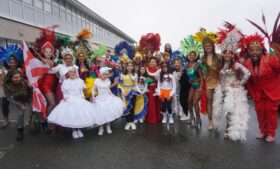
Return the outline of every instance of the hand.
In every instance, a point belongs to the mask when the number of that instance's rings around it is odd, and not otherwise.
[[[240,86],[238,83],[234,82],[232,84],[231,82],[231,87],[234,88],[239,88]]]

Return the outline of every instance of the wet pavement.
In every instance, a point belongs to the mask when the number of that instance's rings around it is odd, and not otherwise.
[[[43,133],[32,134],[26,128],[24,141],[19,142],[15,141],[16,134],[15,123],[6,129],[0,131],[0,169],[34,169],[38,168],[43,169],[143,169],[280,169],[280,139],[279,134],[276,142],[268,144],[264,141],[255,139],[258,130],[255,112],[252,107],[250,113],[251,117],[246,142],[240,142],[224,141],[222,132],[207,131],[207,117],[202,117],[203,121],[201,130],[197,130],[182,122],[175,120],[175,124],[169,127],[161,124],[155,125],[139,124],[137,131],[124,131],[125,122],[122,118],[112,124],[113,135],[97,136],[97,129],[84,130],[85,138],[74,140],[72,138],[71,133],[46,135]],[[278,127],[278,134],[280,132]]]

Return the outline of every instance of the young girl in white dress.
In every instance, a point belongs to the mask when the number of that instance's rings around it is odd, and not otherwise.
[[[83,92],[85,88],[84,81],[80,79],[77,75],[77,71],[78,71],[76,67],[68,67],[68,72],[69,78],[63,81],[61,88],[63,95],[63,99],[53,110],[48,117],[48,122],[52,123],[57,124],[63,127],[72,128],[73,130],[72,135],[74,139],[79,138],[84,136],[80,129],[96,125],[95,119],[91,117],[95,117],[92,104],[85,99]]]
[[[106,130],[108,134],[111,134],[112,132],[110,125],[110,121],[111,122],[117,119],[123,115],[124,105],[121,99],[116,96],[112,93],[110,89],[111,83],[109,79],[109,70],[111,70],[111,68],[105,67],[101,67],[99,73],[100,71],[100,78],[96,79],[95,82],[92,92],[92,98],[94,110],[97,114],[94,114],[94,118],[96,121],[96,123],[100,125],[98,133],[99,136],[103,135],[104,131],[104,125],[106,125]]]

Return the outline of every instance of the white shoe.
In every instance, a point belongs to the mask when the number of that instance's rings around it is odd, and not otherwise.
[[[77,133],[80,138],[84,137],[83,132],[82,134],[81,130],[78,130]]]
[[[112,131],[110,127],[110,124],[107,124],[106,129],[106,130],[108,134],[112,134]]]
[[[140,124],[141,123],[144,123],[144,119],[140,118],[142,119],[139,119]]]
[[[100,126],[99,128],[98,135],[101,136],[103,135],[104,130],[103,126]]]
[[[174,123],[173,114],[169,114],[169,123],[172,124]]]
[[[185,115],[186,114],[182,114],[182,116],[180,118],[181,121],[186,121],[190,119],[190,117]]]
[[[72,137],[75,139],[79,138],[78,134],[76,130],[75,129],[72,133]]]
[[[132,130],[136,130],[136,124],[135,123],[131,123],[131,128]]]
[[[129,130],[131,126],[131,123],[127,123],[125,126],[125,130]]]
[[[138,120],[134,120],[134,123],[137,124],[138,122]]]
[[[165,113],[163,113],[163,117],[162,122],[164,125],[167,121],[167,114]]]

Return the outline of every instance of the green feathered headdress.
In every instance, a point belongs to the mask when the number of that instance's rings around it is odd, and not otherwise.
[[[101,44],[103,45],[98,46],[100,47],[89,56],[90,60],[95,59],[99,57],[105,57],[106,52],[108,48],[106,47],[108,46]]]
[[[189,36],[188,36],[181,41],[181,45],[180,48],[181,52],[180,55],[189,56],[189,55],[191,52],[195,52],[197,56],[198,57],[203,51],[203,47],[201,43],[196,41],[195,42],[192,35],[191,35]]]

